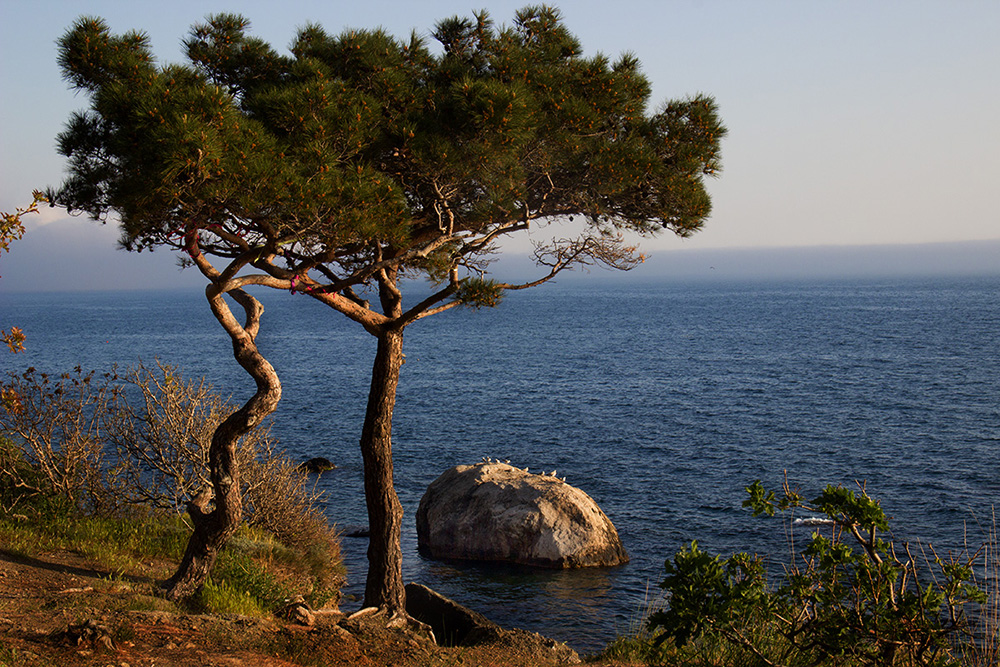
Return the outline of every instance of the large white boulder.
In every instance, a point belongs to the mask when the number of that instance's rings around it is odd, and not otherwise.
[[[503,463],[490,463],[456,466],[445,472],[429,486],[420,503],[416,518],[419,550],[430,558],[508,562],[554,568],[567,568],[617,565],[628,562],[628,556],[611,521],[586,493],[550,475],[536,475]]]

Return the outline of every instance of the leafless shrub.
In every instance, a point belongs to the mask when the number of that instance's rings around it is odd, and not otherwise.
[[[183,513],[186,500],[209,487],[208,451],[215,428],[236,408],[213,391],[205,381],[186,381],[174,367],[157,362],[155,369],[139,364],[122,373],[112,372],[100,376],[77,369],[56,378],[31,369],[1,385],[5,398],[0,410],[0,432],[11,436],[10,445],[0,450],[0,476],[5,488],[19,489],[21,494],[56,493],[88,512],[121,513],[136,505]],[[308,557],[316,572],[340,561],[336,534],[319,508],[321,495],[292,461],[275,447],[267,425],[242,437],[239,450],[247,522],[273,533],[281,542]]]
[[[107,496],[102,468],[105,460],[103,442],[104,415],[118,402],[120,390],[113,372],[98,376],[94,372],[84,373],[79,366],[72,372],[55,377],[32,368],[19,375],[11,374],[3,387],[5,399],[0,414],[0,429],[19,450],[8,447],[0,466],[0,473],[7,487],[19,490],[17,497],[38,494],[55,494],[82,508],[97,509]]]
[[[203,379],[196,382],[183,379],[175,368],[158,362],[156,370],[140,364],[124,373],[125,399],[109,419],[105,436],[116,452],[116,464],[108,471],[119,499],[182,512],[186,500],[209,486],[208,452],[215,428],[236,408],[213,391]],[[288,546],[302,548],[323,532],[317,527],[328,525],[318,506],[322,496],[309,483],[308,479],[286,455],[276,449],[267,424],[242,437],[238,451],[247,521],[273,533]]]
[[[232,409],[204,380],[196,382],[183,379],[173,367],[158,362],[155,370],[140,364],[125,372],[122,379],[124,399],[107,417],[106,440],[114,455],[114,464],[108,468],[109,485],[113,491],[113,501],[124,504],[139,504],[182,512],[187,501],[209,485],[208,451],[214,431]],[[244,465],[255,457],[261,441],[267,438],[266,429],[259,429],[244,438],[240,452]]]
[[[196,382],[183,380],[175,368],[157,362],[156,370],[139,365],[125,373],[126,397],[106,430],[109,442],[114,444],[117,463],[108,471],[117,498],[182,512],[185,501],[209,486],[208,452],[215,428],[236,408],[213,391],[204,380]],[[243,502],[246,521],[269,532],[307,561],[320,587],[337,587],[340,575],[340,550],[336,533],[320,509],[321,495],[285,453],[277,450],[266,424],[244,436],[238,450],[243,490]]]

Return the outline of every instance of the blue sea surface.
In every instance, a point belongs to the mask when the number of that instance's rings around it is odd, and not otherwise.
[[[592,653],[638,620],[646,602],[657,595],[664,560],[694,539],[710,552],[752,551],[783,563],[789,551],[787,522],[753,518],[741,506],[746,485],[757,479],[774,488],[784,480],[811,496],[828,484],[864,485],[893,518],[895,538],[933,543],[940,554],[978,545],[1000,497],[1000,276],[953,278],[752,282],[568,283],[512,293],[495,309],[456,309],[408,327],[393,433],[396,483],[406,514],[403,539],[405,581],[420,581],[506,626],[525,627]],[[450,466],[477,462],[486,455],[535,471],[553,470],[592,496],[616,525],[632,560],[620,568],[556,571],[432,562],[418,555],[413,517],[425,487]],[[205,377],[222,393],[242,401],[254,390],[200,292],[0,294],[1,326],[20,325],[27,334],[27,354],[0,356],[4,369],[20,370],[29,365],[51,372],[153,361],[179,365],[187,377]],[[295,458],[326,456],[340,467],[319,478],[331,520],[344,527],[366,525],[358,444],[375,344],[360,327],[305,296],[261,293],[266,309],[258,344],[281,376],[284,392],[272,430]],[[344,537],[343,544],[350,580],[344,609],[359,606],[364,583],[366,539]],[[810,528],[794,528],[795,539],[807,538]]]

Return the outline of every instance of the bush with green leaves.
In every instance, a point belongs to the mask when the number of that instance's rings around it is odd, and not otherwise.
[[[878,502],[869,496],[862,485],[858,492],[839,486],[829,486],[811,502],[786,484],[780,494],[768,490],[758,481],[746,488],[750,496],[743,504],[760,517],[797,509],[824,516],[806,545],[781,576],[771,582],[760,558],[742,553],[725,558],[707,554],[694,542],[666,563],[666,576],[661,585],[667,596],[667,607],[649,616],[649,629],[659,633],[657,642],[672,641],[678,648],[694,642],[726,642],[752,654],[764,664],[956,665],[954,643],[968,637],[968,611],[986,602],[986,594],[973,583],[973,558],[940,557],[930,547],[919,560],[908,545],[881,538],[880,532],[889,533],[888,519]]]

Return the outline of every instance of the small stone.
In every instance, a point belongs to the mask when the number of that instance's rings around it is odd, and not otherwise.
[[[312,611],[302,605],[294,609],[293,622],[310,627],[315,624],[315,617]]]
[[[315,457],[306,461],[299,465],[299,469],[305,472],[315,473],[319,473],[335,469],[335,465],[330,460],[323,457]]]
[[[84,622],[76,625],[71,625],[64,631],[55,634],[55,638],[58,642],[74,646],[81,646],[88,645],[92,647],[102,646],[109,650],[114,650],[114,645],[108,627],[99,623],[92,618]]]
[[[296,596],[277,611],[278,616],[298,625],[313,626],[315,623],[315,615],[302,596]]]

